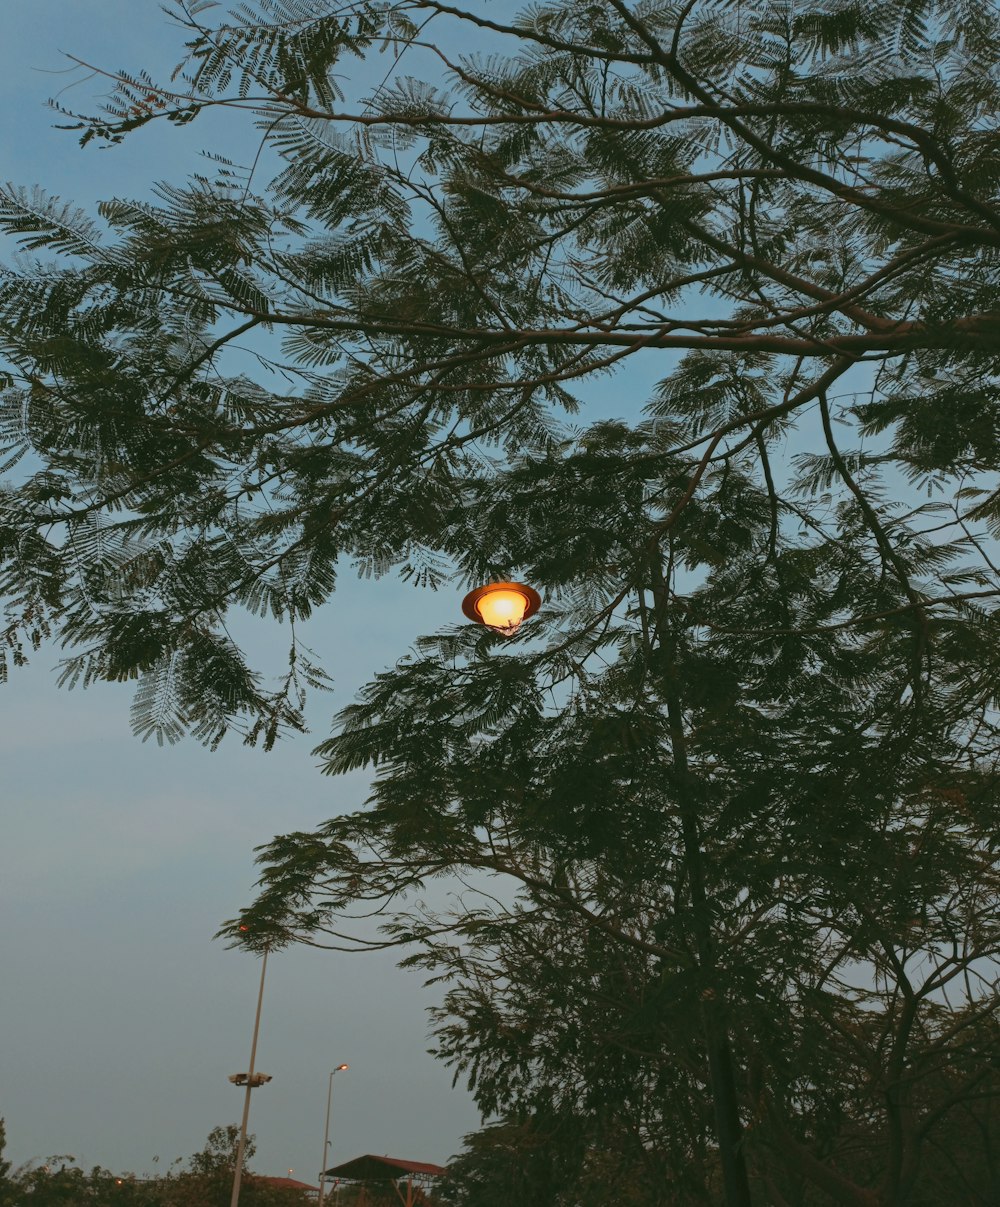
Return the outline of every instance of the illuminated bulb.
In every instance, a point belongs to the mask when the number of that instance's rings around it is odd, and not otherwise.
[[[463,600],[463,611],[468,618],[509,636],[516,632],[523,620],[534,614],[540,606],[541,600],[537,592],[524,584],[502,582],[487,585],[472,592]]]
[[[523,619],[529,602],[525,596],[517,591],[505,589],[490,592],[477,601],[476,610],[488,626],[502,630],[516,629]]]

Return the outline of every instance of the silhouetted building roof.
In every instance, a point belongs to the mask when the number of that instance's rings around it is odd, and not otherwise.
[[[408,1174],[417,1174],[436,1177],[443,1175],[446,1171],[445,1167],[429,1163],[411,1161],[369,1154],[349,1161],[327,1170],[324,1176],[344,1178],[355,1181],[394,1181]]]

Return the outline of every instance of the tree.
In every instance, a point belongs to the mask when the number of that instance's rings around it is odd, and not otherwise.
[[[513,1112],[510,1129],[478,1136],[460,1160],[457,1202],[477,1202],[475,1187],[486,1181],[518,1200],[518,1177],[532,1177],[533,1153],[561,1162],[559,1182],[538,1179],[543,1203],[593,1202],[717,1203],[718,1176],[695,1028],[676,977],[667,977],[661,964],[588,933],[576,944],[560,929],[523,919],[503,932],[495,919],[493,943],[472,939],[473,955],[451,960],[451,987],[437,1016],[441,1055],[472,1075],[483,1113]],[[897,1201],[915,1204],[989,1203],[998,1184],[995,1160],[997,1072],[992,994],[976,1010],[944,1009],[927,999],[931,975],[909,986],[906,976],[874,993],[858,975],[851,995],[841,966],[825,985],[797,976],[787,994],[801,1002],[739,1001],[736,1046],[747,1061],[746,1100],[754,1202],[778,1203],[870,1202],[897,1144],[906,1184]],[[887,1047],[896,1047],[902,1103],[886,1101],[894,1083]],[[915,999],[913,1026],[897,1000],[909,987]],[[907,954],[910,976],[920,965],[915,952]],[[891,1135],[893,1110],[898,1111],[899,1137]],[[738,955],[748,964],[756,953],[746,949]]]
[[[481,955],[533,923],[608,967],[639,960],[661,986],[654,1057],[697,1098],[689,1151],[708,1107],[728,1203],[749,1201],[749,1172],[775,1201],[808,1192],[854,1203],[913,1201],[935,1131],[993,1087],[980,1062],[949,1092],[939,1066],[976,1052],[995,996],[996,593],[997,462],[998,12],[988,0],[812,3],[546,4],[511,20],[430,0],[338,7],[323,0],[261,0],[207,27],[208,6],[189,0],[174,6],[190,37],[179,86],[122,75],[108,112],[78,119],[82,141],[117,140],[155,119],[189,123],[208,105],[251,110],[283,167],[265,196],[235,169],[160,189],[157,203],[105,202],[98,224],[46,198],[7,190],[0,219],[42,258],[4,276],[0,334],[11,371],[3,428],[30,471],[1,496],[0,538],[12,660],[51,633],[72,648],[65,681],[140,678],[134,720],[143,737],[220,739],[231,725],[265,744],[301,720],[301,691],[323,674],[293,627],[327,599],[343,557],[429,585],[523,573],[550,598],[533,646],[496,657],[495,640],[462,630],[431,638],[343,714],[343,731],[322,748],[331,770],[378,766],[373,810],[270,845],[249,939],[316,938],[359,900],[415,890],[432,874],[488,872],[518,884],[520,896],[444,918],[400,916],[387,937],[457,984],[454,1007],[503,1001]],[[579,382],[664,361],[643,419],[568,428]],[[293,621],[289,675],[270,690],[229,638],[223,617],[234,606]],[[407,49],[372,96],[352,106],[334,83],[351,58],[368,59],[380,41]],[[490,1032],[457,1016],[454,1061],[488,1070]],[[497,55],[460,56],[448,23],[496,40]],[[424,85],[403,74],[424,47],[438,74]],[[258,373],[240,372],[233,347],[252,332]]]
[[[407,959],[450,984],[439,1020],[441,1055],[470,1077],[483,1113],[567,1109],[595,1134],[603,1116],[633,1124],[670,1180],[701,1178],[684,1201],[713,1201],[721,1078],[728,1076],[753,1176],[776,1203],[791,1183],[851,1204],[916,1202],[925,1155],[945,1117],[997,1091],[986,1021],[998,1005],[996,980],[995,733],[985,712],[974,731],[950,688],[975,670],[951,645],[952,626],[933,626],[934,672],[919,697],[900,702],[910,680],[912,647],[908,625],[880,625],[863,634],[825,618],[840,590],[877,591],[881,575],[856,533],[838,549],[779,535],[775,565],[763,576],[756,569],[771,532],[767,510],[747,505],[747,485],[730,466],[713,515],[690,507],[669,536],[670,592],[661,591],[655,557],[644,567],[655,589],[636,583],[629,611],[607,619],[602,635],[562,633],[560,644],[490,654],[499,638],[462,631],[431,639],[342,714],[339,734],[321,746],[329,772],[377,768],[371,809],[275,841],[262,851],[263,892],[238,921],[252,933],[348,946],[343,917],[362,902],[395,911],[384,940],[417,949]],[[647,554],[621,461],[605,449],[588,457],[589,482],[615,480],[585,515],[604,557],[626,565],[630,550]],[[454,910],[401,910],[395,903],[434,877],[473,870],[517,886],[463,891]],[[547,505],[532,511],[533,483],[525,472],[522,497],[505,485],[527,543],[545,547],[555,519]],[[809,617],[808,634],[795,641],[783,629],[764,652],[757,612]],[[968,1147],[976,1195],[991,1193],[989,1124],[979,1153]],[[568,679],[574,695],[563,707],[544,704]],[[943,1066],[964,1071],[946,1093],[938,1081]],[[686,564],[702,582],[682,591],[679,567]],[[509,539],[509,526],[497,508],[495,539]]]
[[[231,1202],[240,1128],[231,1124],[212,1129],[202,1150],[188,1158],[187,1169],[157,1181],[158,1206],[167,1207],[226,1207]],[[304,1192],[292,1187],[271,1185],[266,1179],[251,1174],[245,1165],[239,1200],[249,1207],[296,1207],[309,1201]],[[255,1152],[255,1137],[248,1135],[243,1159],[247,1164]]]
[[[814,482],[847,484],[894,585],[890,606],[921,614],[988,602],[996,589],[989,566],[943,593],[921,592],[906,575],[877,480],[887,467],[940,491],[955,535],[996,518],[989,470],[996,463],[997,14],[990,0],[780,3],[695,0],[682,6],[548,4],[509,23],[430,0],[336,6],[329,0],[260,0],[209,26],[203,0],[172,5],[190,38],[179,90],[122,75],[108,112],[78,121],[83,140],[116,140],[152,120],[192,121],[209,105],[255,112],[283,168],[264,197],[234,168],[159,189],[157,202],[107,201],[97,221],[36,193],[6,190],[0,218],[28,250],[46,256],[5,273],[0,336],[10,372],[2,429],[15,457],[30,450],[28,479],[5,491],[1,526],[7,642],[15,661],[50,632],[71,647],[66,681],[140,678],[136,728],[169,741],[188,729],[210,742],[241,717],[252,740],[301,723],[297,692],[317,674],[305,651],[276,691],[267,691],[225,632],[220,618],[230,606],[301,621],[328,597],[343,557],[374,573],[396,566],[422,585],[492,570],[454,522],[495,474],[490,449],[554,455],[573,444],[559,414],[576,409],[573,384],[660,352],[665,373],[649,405],[656,437],[643,452],[674,507],[698,496],[705,471],[748,451],[777,521],[784,474],[770,464],[795,419],[815,415]],[[341,106],[336,79],[380,44],[430,48],[439,75],[425,86],[405,76],[407,55],[357,111]],[[449,23],[510,48],[509,55],[452,62]],[[254,343],[251,363],[274,372],[250,376],[226,350],[250,334],[285,336],[283,351]],[[837,419],[868,446],[839,450]]]
[[[28,1165],[15,1170],[13,1180],[14,1195],[9,1202],[19,1205],[28,1204],[35,1207],[161,1207],[154,1187],[130,1174],[117,1174],[96,1165],[88,1172],[76,1164],[74,1156],[56,1155],[48,1158],[45,1163]]]
[[[465,1150],[450,1162],[442,1190],[443,1202],[450,1204],[501,1207],[513,1202],[529,1207],[550,1207],[567,1188],[577,1189],[576,1168],[583,1139],[581,1132],[567,1133],[565,1126],[574,1122],[566,1119],[563,1126],[546,1127],[534,1119],[523,1123],[499,1122],[465,1137]],[[626,1202],[625,1196],[617,1196],[615,1201]]]
[[[238,1128],[230,1125],[213,1129],[203,1150],[189,1158],[187,1169],[152,1178],[139,1178],[133,1173],[114,1174],[100,1167],[94,1167],[89,1173],[79,1166],[73,1156],[51,1156],[43,1163],[26,1165],[14,1171],[8,1179],[0,1168],[0,1197],[0,1203],[34,1207],[81,1207],[86,1204],[96,1207],[228,1207],[231,1196]],[[309,1201],[304,1193],[292,1187],[276,1186],[259,1177],[248,1176],[242,1189],[241,1200],[251,1207],[299,1207]],[[248,1159],[253,1151],[253,1137],[248,1137]]]
[[[5,1158],[4,1154],[6,1147],[6,1133],[5,1120],[0,1117],[0,1207],[8,1207],[13,1201],[15,1186],[10,1177],[11,1169],[11,1162]]]

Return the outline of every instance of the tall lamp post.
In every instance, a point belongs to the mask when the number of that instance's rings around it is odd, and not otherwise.
[[[228,1079],[234,1084],[246,1087],[245,1097],[236,1158],[231,1203],[231,1207],[238,1207],[245,1152],[251,1095],[253,1089],[270,1081],[270,1075],[255,1072],[255,1062],[265,978],[269,946],[265,944],[264,949],[256,1011],[253,1031],[249,1070],[246,1074],[241,1073],[232,1075]]]
[[[325,1192],[325,1183],[326,1171],[328,1163],[329,1133],[333,1078],[337,1072],[349,1070],[349,1064],[342,1063],[330,1072],[328,1082],[328,1091],[324,1132],[323,1161],[320,1176],[318,1202],[318,1207],[323,1207]]]

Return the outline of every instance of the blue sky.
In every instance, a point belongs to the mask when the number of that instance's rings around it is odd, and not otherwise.
[[[130,687],[110,686],[70,693],[55,688],[56,650],[43,651],[3,689],[0,758],[3,806],[0,825],[0,1114],[6,1116],[10,1157],[17,1163],[64,1152],[89,1165],[146,1172],[199,1149],[212,1126],[238,1121],[243,1098],[226,1077],[247,1067],[259,964],[210,939],[220,922],[250,900],[253,881],[252,848],[280,832],[309,827],[363,802],[365,781],[321,778],[309,750],[329,731],[330,716],[371,675],[397,659],[417,635],[459,620],[461,591],[421,594],[393,579],[362,583],[349,577],[308,635],[336,678],[337,694],[313,699],[310,734],[266,755],[229,740],[214,755],[189,742],[163,750],[130,737]],[[328,1070],[344,1060],[353,1067],[335,1081],[332,1157],[337,1161],[368,1152],[444,1162],[479,1121],[468,1094],[451,1088],[451,1073],[427,1054],[426,995],[418,975],[397,970],[390,954],[354,957],[300,949],[271,958],[257,1064],[275,1080],[254,1096],[250,1127],[258,1136],[257,1170],[314,1179],[319,1169]],[[0,79],[0,179],[45,189],[87,207],[105,196],[143,196],[156,178],[179,179],[198,164],[197,151],[219,147],[236,157],[254,146],[252,135],[214,119],[184,130],[156,126],[114,149],[78,148],[75,135],[54,130],[48,96],[87,108],[99,87],[79,72],[67,75],[61,50],[110,67],[147,67],[164,76],[175,63],[179,41],[154,0],[37,0],[5,10]],[[253,642],[262,661],[280,659],[284,633],[261,627]]]

